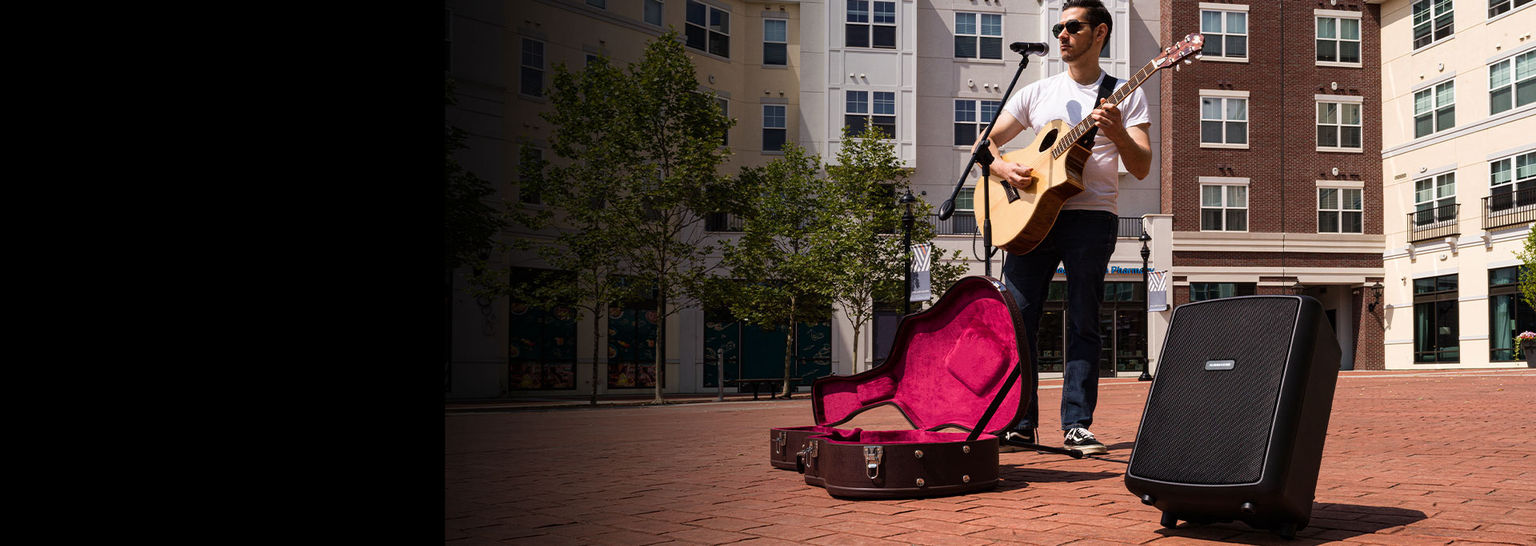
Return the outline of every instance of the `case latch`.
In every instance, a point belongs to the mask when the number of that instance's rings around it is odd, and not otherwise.
[[[773,452],[784,454],[787,443],[787,431],[777,431],[777,435],[771,439],[771,448]]]
[[[883,446],[864,446],[864,451],[866,467],[866,474],[872,480],[877,479],[879,472],[879,467],[883,458]]]

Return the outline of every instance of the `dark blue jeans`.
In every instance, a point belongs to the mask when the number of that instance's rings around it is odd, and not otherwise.
[[[1061,408],[1061,430],[1091,426],[1097,397],[1098,367],[1102,345],[1099,311],[1104,291],[1104,281],[1109,260],[1115,248],[1117,226],[1116,215],[1103,211],[1067,210],[1061,212],[1051,230],[1037,247],[1025,255],[1006,255],[1003,269],[1004,283],[1021,309],[1025,332],[1037,367],[1040,353],[1038,331],[1050,284],[1059,263],[1064,267],[1067,280],[1067,340]],[[1039,424],[1038,398],[1031,396],[1026,412],[1016,429],[1036,428]]]

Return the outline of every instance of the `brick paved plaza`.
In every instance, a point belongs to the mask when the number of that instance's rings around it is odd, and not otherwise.
[[[1123,487],[1124,463],[1026,452],[1000,454],[1002,483],[993,491],[951,497],[888,501],[843,501],[804,483],[799,473],[771,468],[768,462],[768,428],[812,424],[809,398],[753,401],[736,397],[726,402],[540,410],[480,406],[476,412],[445,411],[445,542],[449,544],[658,544],[662,543],[961,544],[1223,543],[1536,544],[1536,370],[1341,372],[1310,524],[1291,542],[1236,522],[1162,529],[1157,510],[1143,505]],[[1111,449],[1110,457],[1124,461],[1131,452],[1149,384],[1122,377],[1102,380],[1093,430]],[[860,416],[844,428],[910,428],[894,410],[883,408]],[[1041,381],[1041,415],[1045,429],[1056,429],[1061,381]]]

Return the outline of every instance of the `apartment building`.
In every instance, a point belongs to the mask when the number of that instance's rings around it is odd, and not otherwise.
[[[1260,294],[1306,294],[1322,302],[1342,352],[1342,369],[1382,369],[1382,329],[1391,316],[1374,294],[1373,287],[1383,282],[1382,253],[1384,222],[1378,155],[1382,140],[1378,30],[1384,9],[1358,0],[1308,2],[1163,0],[1163,36],[1166,41],[1199,30],[1206,39],[1202,58],[1173,77],[1162,79],[1163,136],[1161,210],[1171,216],[1172,303],[1176,305],[1211,298]]]
[[[1384,260],[1383,320],[1385,327],[1385,365],[1390,369],[1524,367],[1513,355],[1514,335],[1536,328],[1532,310],[1519,301],[1516,280],[1520,264],[1516,258],[1536,216],[1536,43],[1536,11],[1531,0],[1383,0],[1376,7],[1381,15],[1382,95],[1381,99]]]

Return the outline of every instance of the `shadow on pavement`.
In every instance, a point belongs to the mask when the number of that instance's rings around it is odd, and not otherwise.
[[[1314,503],[1311,518],[1306,528],[1299,530],[1295,541],[1286,541],[1266,530],[1256,529],[1238,521],[1202,524],[1181,523],[1177,528],[1156,530],[1160,534],[1171,537],[1195,538],[1225,542],[1248,544],[1255,542],[1253,533],[1269,534],[1274,543],[1295,544],[1319,544],[1325,542],[1333,542],[1376,533],[1386,529],[1410,524],[1428,518],[1422,511],[1401,508],[1330,503]],[[1325,532],[1329,533],[1326,541],[1314,537]]]
[[[998,489],[1003,490],[1014,489],[1024,487],[1031,483],[1055,483],[1089,481],[1116,478],[1123,476],[1120,472],[1097,471],[1089,472],[1033,468],[1022,465],[1001,465],[1000,470],[1000,477],[1004,480]]]

